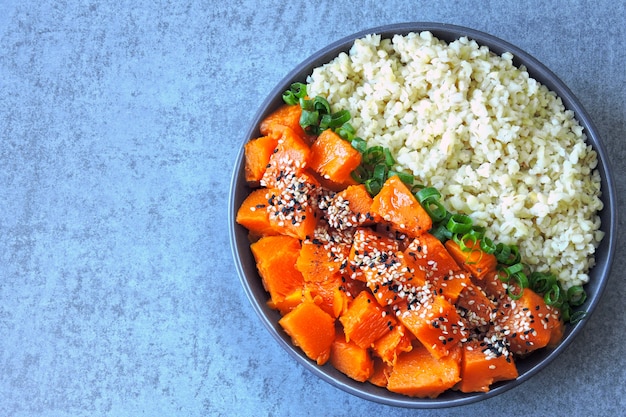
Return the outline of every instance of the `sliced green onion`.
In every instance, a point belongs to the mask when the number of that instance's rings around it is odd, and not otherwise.
[[[533,290],[538,293],[542,294],[548,291],[552,286],[556,284],[556,276],[549,273],[534,272],[530,274],[530,285]]]
[[[331,114],[330,105],[328,102],[324,97],[320,96],[316,96],[313,100],[313,105],[314,109],[318,111],[321,114]]]
[[[322,114],[319,123],[319,131],[321,132],[329,128],[332,121],[332,116],[329,114]]]
[[[583,319],[587,316],[587,312],[585,311],[577,311],[572,314],[571,315],[569,319],[570,323],[574,324],[577,323]]]
[[[571,286],[567,291],[567,303],[575,307],[582,305],[587,299],[587,295],[585,291],[582,286]]]
[[[382,184],[383,184],[386,178],[387,172],[387,167],[385,164],[381,163],[374,167],[374,169],[372,173],[372,178],[378,181]]]
[[[382,188],[382,184],[379,180],[372,178],[369,179],[364,182],[366,189],[370,195],[374,196],[378,194]]]
[[[285,103],[289,105],[294,105],[298,103],[298,99],[297,99],[294,94],[291,90],[287,90],[282,94],[282,98]]]
[[[363,154],[367,149],[367,145],[366,141],[358,137],[356,137],[351,140],[351,143],[352,147],[359,151],[359,152]]]
[[[450,218],[447,224],[447,228],[453,233],[460,234],[464,234],[470,232],[472,229],[473,220],[469,216],[461,214],[453,214]]]
[[[332,129],[341,128],[343,124],[350,120],[350,114],[348,110],[344,110],[331,114],[323,114],[320,123],[320,130]]]
[[[528,281],[527,277],[524,273],[520,271],[510,276],[509,279],[507,289],[507,293],[509,297],[515,300],[520,298],[523,294],[524,289],[528,287]],[[511,288],[516,287],[518,288],[518,292],[514,292]]]
[[[303,111],[314,111],[315,109],[314,105],[313,100],[307,99],[303,97],[302,96],[299,100],[300,107],[301,107]]]
[[[336,112],[331,115],[331,121],[329,125],[330,128],[333,129],[337,128],[343,125],[350,120],[351,116],[348,110],[343,110]]]
[[[489,238],[485,236],[481,236],[483,237],[480,240],[480,246],[483,251],[488,254],[492,254],[496,251],[496,246],[494,242]]]
[[[291,84],[290,89],[286,90],[282,95],[283,100],[286,104],[291,105],[298,104],[299,99],[306,97],[307,91],[306,84],[301,83],[297,82]]]
[[[501,243],[497,243],[494,254],[498,262],[502,264],[508,265],[512,265],[519,262],[521,258],[519,252],[519,248],[515,245],[506,245]]]
[[[307,88],[306,84],[298,82],[296,82],[291,84],[290,89],[290,90],[294,95],[298,99],[306,97],[307,93]]]
[[[363,153],[362,160],[364,164],[369,165],[375,165],[384,159],[384,148],[381,146],[374,146],[369,148]]]
[[[556,306],[560,299],[560,288],[558,284],[554,284],[544,295],[544,300],[546,304],[552,306]]]
[[[443,243],[452,238],[453,235],[449,230],[444,224],[440,224],[440,225],[434,227],[430,230],[430,234],[431,234],[441,241]]]
[[[444,219],[447,213],[447,211],[443,205],[439,200],[441,196],[438,190],[433,187],[426,187],[417,192],[415,195],[418,201],[424,209],[434,222],[438,222]]]
[[[417,184],[413,184],[413,185],[411,188],[411,193],[415,195],[421,190],[425,188],[425,185],[418,183]]]
[[[345,140],[349,141],[353,141],[356,131],[354,128],[350,123],[346,122],[335,130],[335,132],[341,137]]]
[[[443,205],[437,200],[428,200],[422,203],[421,204],[424,209],[431,218],[433,222],[437,222],[442,220],[446,216],[447,211]]]
[[[384,158],[385,162],[385,164],[389,167],[393,166],[396,162],[388,148],[384,148],[383,151]]]
[[[510,246],[500,243],[499,242],[496,246],[496,250],[494,253],[498,262],[500,263],[504,263],[504,261],[508,260],[509,256],[510,256],[511,250]]]
[[[465,252],[474,250],[476,249],[477,237],[471,234],[472,233],[467,233],[463,235],[457,234],[452,235],[454,240],[459,246],[461,250]],[[471,242],[471,246],[468,245],[467,242]]]
[[[503,269],[503,271],[507,273],[510,276],[522,271],[523,271],[523,266],[521,263],[517,263],[517,264],[512,265]]]
[[[359,165],[356,169],[352,171],[350,175],[353,179],[359,183],[364,183],[369,177],[369,172],[361,165]]]
[[[433,187],[426,187],[419,190],[416,194],[417,201],[421,203],[425,201],[433,198],[438,200],[441,196],[441,195],[437,189]]]
[[[406,184],[410,186],[412,186],[414,181],[414,176],[410,174],[403,172],[399,171],[389,170],[388,173],[388,178],[392,177],[393,175],[398,176],[401,181]]]
[[[306,130],[311,130],[311,133],[318,133],[319,113],[316,111],[302,110],[299,124]]]
[[[570,304],[564,304],[560,309],[560,314],[561,318],[564,322],[568,322],[571,319],[572,309],[569,305]]]

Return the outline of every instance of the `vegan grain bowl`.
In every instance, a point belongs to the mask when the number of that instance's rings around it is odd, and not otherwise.
[[[260,318],[278,342],[309,370],[341,389],[367,399],[396,406],[430,408],[466,404],[498,394],[530,378],[566,348],[596,307],[606,283],[614,250],[615,209],[613,184],[600,139],[588,115],[567,87],[543,65],[518,48],[492,36],[466,28],[441,24],[413,23],[371,29],[338,41],[306,60],[278,85],[259,110],[241,151],[233,176],[230,204],[231,242],[242,285]]]

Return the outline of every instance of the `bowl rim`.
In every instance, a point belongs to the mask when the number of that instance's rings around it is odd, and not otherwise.
[[[590,116],[569,88],[545,65],[519,47],[488,33],[459,25],[433,22],[405,22],[364,29],[344,37],[313,53],[285,75],[267,96],[257,111],[240,145],[230,183],[228,217],[231,250],[238,276],[247,297],[265,328],[290,356],[312,373],[333,386],[363,399],[396,407],[429,409],[461,406],[490,398],[512,389],[528,380],[542,370],[567,348],[589,320],[599,303],[609,278],[617,240],[617,212],[614,183],[608,158],[598,131]],[[542,355],[521,372],[517,379],[494,384],[488,393],[447,393],[434,399],[410,397],[393,393],[383,388],[365,385],[351,380],[327,364],[321,367],[308,359],[301,350],[293,346],[277,323],[277,315],[260,301],[258,288],[252,288],[245,275],[251,272],[250,264],[244,266],[239,252],[242,245],[242,227],[235,223],[235,213],[242,199],[242,190],[237,185],[243,169],[243,144],[250,139],[259,135],[258,126],[262,118],[281,103],[280,95],[294,81],[305,82],[312,69],[330,61],[341,52],[347,52],[355,40],[370,34],[379,34],[385,39],[397,34],[405,35],[409,32],[430,31],[435,37],[449,42],[463,36],[474,40],[480,45],[489,47],[490,51],[498,55],[509,52],[513,55],[514,66],[524,65],[531,76],[559,95],[567,109],[574,111],[575,117],[583,127],[587,138],[586,143],[591,145],[598,155],[598,168],[601,178],[603,209],[600,214],[605,235],[596,252],[606,254],[590,271],[590,281],[586,287],[593,283],[595,294],[585,305],[587,314],[583,320],[571,326],[558,346],[552,349],[545,349]]]

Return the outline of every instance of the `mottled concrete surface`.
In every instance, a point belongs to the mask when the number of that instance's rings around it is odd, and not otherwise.
[[[160,1],[40,1],[32,2],[0,1],[0,416],[226,416],[507,415],[616,416],[625,412],[624,282],[621,272],[626,268],[623,243],[618,245],[613,272],[602,302],[578,338],[565,353],[531,381],[488,401],[440,412],[404,410],[371,403],[345,393],[316,378],[290,358],[267,333],[252,310],[238,281],[229,249],[227,203],[230,173],[248,123],[269,91],[295,65],[326,44],[364,28],[407,21],[436,21],[468,26],[494,34],[530,52],[552,69],[578,96],[598,126],[613,164],[620,207],[624,202],[626,86],[626,13],[620,1],[447,2],[401,1],[344,2]]]

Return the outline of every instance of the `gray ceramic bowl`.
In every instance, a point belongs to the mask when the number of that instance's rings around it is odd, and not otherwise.
[[[609,276],[616,240],[616,214],[615,191],[607,157],[597,130],[589,116],[572,92],[547,68],[533,57],[515,46],[488,34],[464,27],[435,23],[407,23],[373,28],[357,33],[333,43],[311,56],[286,75],[260,106],[259,110],[241,143],[242,148],[236,159],[231,185],[229,207],[229,218],[232,250],[240,280],[253,308],[273,338],[296,360],[314,374],[338,388],[365,399],[393,406],[413,408],[436,408],[462,405],[493,397],[526,381],[555,359],[577,336],[599,302]],[[328,364],[321,367],[308,359],[299,348],[294,347],[278,323],[279,313],[266,307],[268,296],[263,287],[250,250],[246,230],[234,222],[236,210],[250,191],[244,179],[243,144],[251,138],[260,136],[258,127],[261,120],[282,103],[281,94],[295,81],[305,82],[312,69],[331,60],[343,51],[348,51],[355,40],[371,33],[377,33],[385,37],[429,30],[438,38],[450,42],[466,35],[480,44],[488,46],[491,51],[499,55],[510,51],[515,57],[514,62],[516,66],[524,65],[531,76],[559,95],[567,108],[573,111],[587,134],[588,142],[597,152],[599,160],[598,168],[601,176],[604,208],[601,213],[602,229],[606,235],[596,253],[596,266],[592,269],[590,283],[585,286],[589,298],[583,307],[588,313],[586,318],[574,325],[568,325],[563,339],[559,345],[552,349],[543,349],[522,360],[517,361],[519,377],[514,380],[494,384],[490,392],[466,394],[454,391],[449,391],[435,399],[417,399],[396,394],[370,384],[353,381]]]

